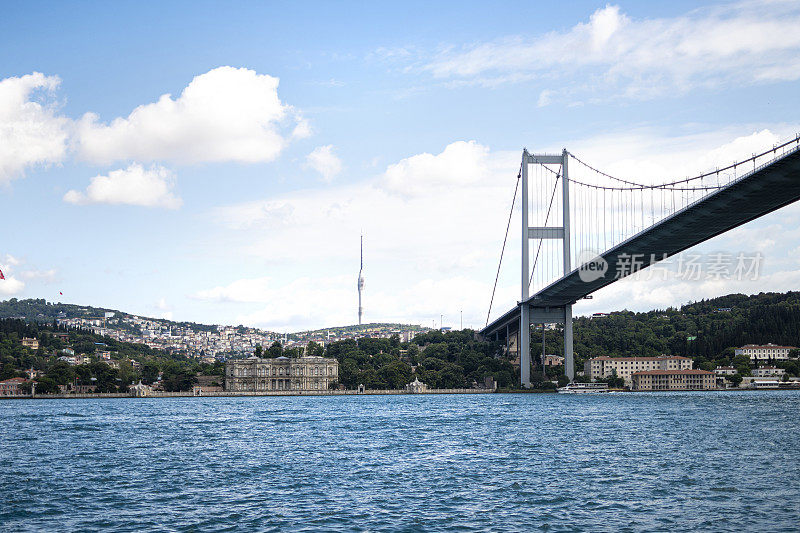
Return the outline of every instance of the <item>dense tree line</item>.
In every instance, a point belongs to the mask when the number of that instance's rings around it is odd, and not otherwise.
[[[338,359],[340,382],[350,389],[362,384],[367,388],[384,389],[400,389],[413,380],[415,376],[432,388],[462,388],[472,386],[473,382],[483,383],[485,377],[492,376],[503,388],[516,384],[515,371],[509,360],[500,354],[499,345],[477,340],[472,329],[455,332],[444,333],[434,331],[419,335],[409,343],[401,343],[397,334],[387,339],[364,338],[339,341],[328,344],[323,351],[317,348],[317,353]]]

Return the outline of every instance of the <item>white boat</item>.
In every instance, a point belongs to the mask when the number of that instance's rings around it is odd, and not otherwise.
[[[604,383],[583,383],[573,382],[556,390],[560,393],[568,393],[572,394],[577,393],[609,393],[608,384]]]

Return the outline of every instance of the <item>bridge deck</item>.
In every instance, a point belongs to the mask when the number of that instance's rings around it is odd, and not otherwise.
[[[785,155],[743,176],[726,187],[704,197],[601,254],[608,263],[608,270],[604,276],[590,282],[582,282],[576,269],[533,295],[526,301],[533,307],[544,308],[568,305],[612,283],[617,280],[618,264],[635,254],[641,259],[641,269],[651,265],[651,257],[663,258],[665,254],[669,257],[800,199],[800,149],[795,149]],[[499,332],[509,326],[516,331],[519,323],[520,309],[519,305],[491,323],[480,332],[486,336]]]

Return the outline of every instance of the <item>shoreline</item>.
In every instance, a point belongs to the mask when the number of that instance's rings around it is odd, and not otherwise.
[[[381,389],[371,390],[360,391],[356,390],[314,391],[264,391],[256,392],[234,391],[217,391],[197,394],[191,391],[175,392],[149,392],[145,395],[139,395],[128,393],[91,393],[69,394],[47,394],[8,396],[0,396],[0,400],[43,399],[41,400],[60,399],[124,398],[136,399],[157,398],[199,398],[222,397],[267,397],[274,396],[278,397],[293,396],[342,396],[407,395],[456,394],[493,394],[498,392],[492,389],[433,389],[421,392],[410,392],[403,390],[385,390]]]
[[[410,392],[403,390],[389,390],[377,389],[360,391],[355,390],[335,391],[292,391],[230,392],[220,391],[196,394],[191,391],[177,392],[152,392],[146,395],[137,395],[129,393],[96,393],[36,395],[0,396],[0,400],[31,400],[86,399],[110,399],[114,398],[141,399],[187,398],[246,397],[333,396],[430,395],[483,394],[559,394],[555,391],[543,390],[517,390],[469,389],[434,389],[422,392]],[[800,388],[786,388],[771,389],[751,389],[747,388],[737,389],[681,390],[653,390],[635,391],[615,390],[611,392],[634,393],[704,392],[744,392],[785,391],[800,390]]]

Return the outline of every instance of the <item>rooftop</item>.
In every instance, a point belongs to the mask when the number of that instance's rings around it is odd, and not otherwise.
[[[650,361],[673,360],[689,360],[691,359],[686,357],[680,356],[668,356],[662,355],[662,356],[623,357],[619,357],[601,356],[590,359],[591,360],[614,361]]]
[[[743,346],[742,349],[748,348],[749,349],[797,349],[793,346],[785,346],[777,345],[769,343],[765,345],[748,344]]]
[[[697,369],[686,369],[682,370],[657,370],[641,371],[633,373],[632,376],[643,375],[714,375],[714,372],[701,370]]]

